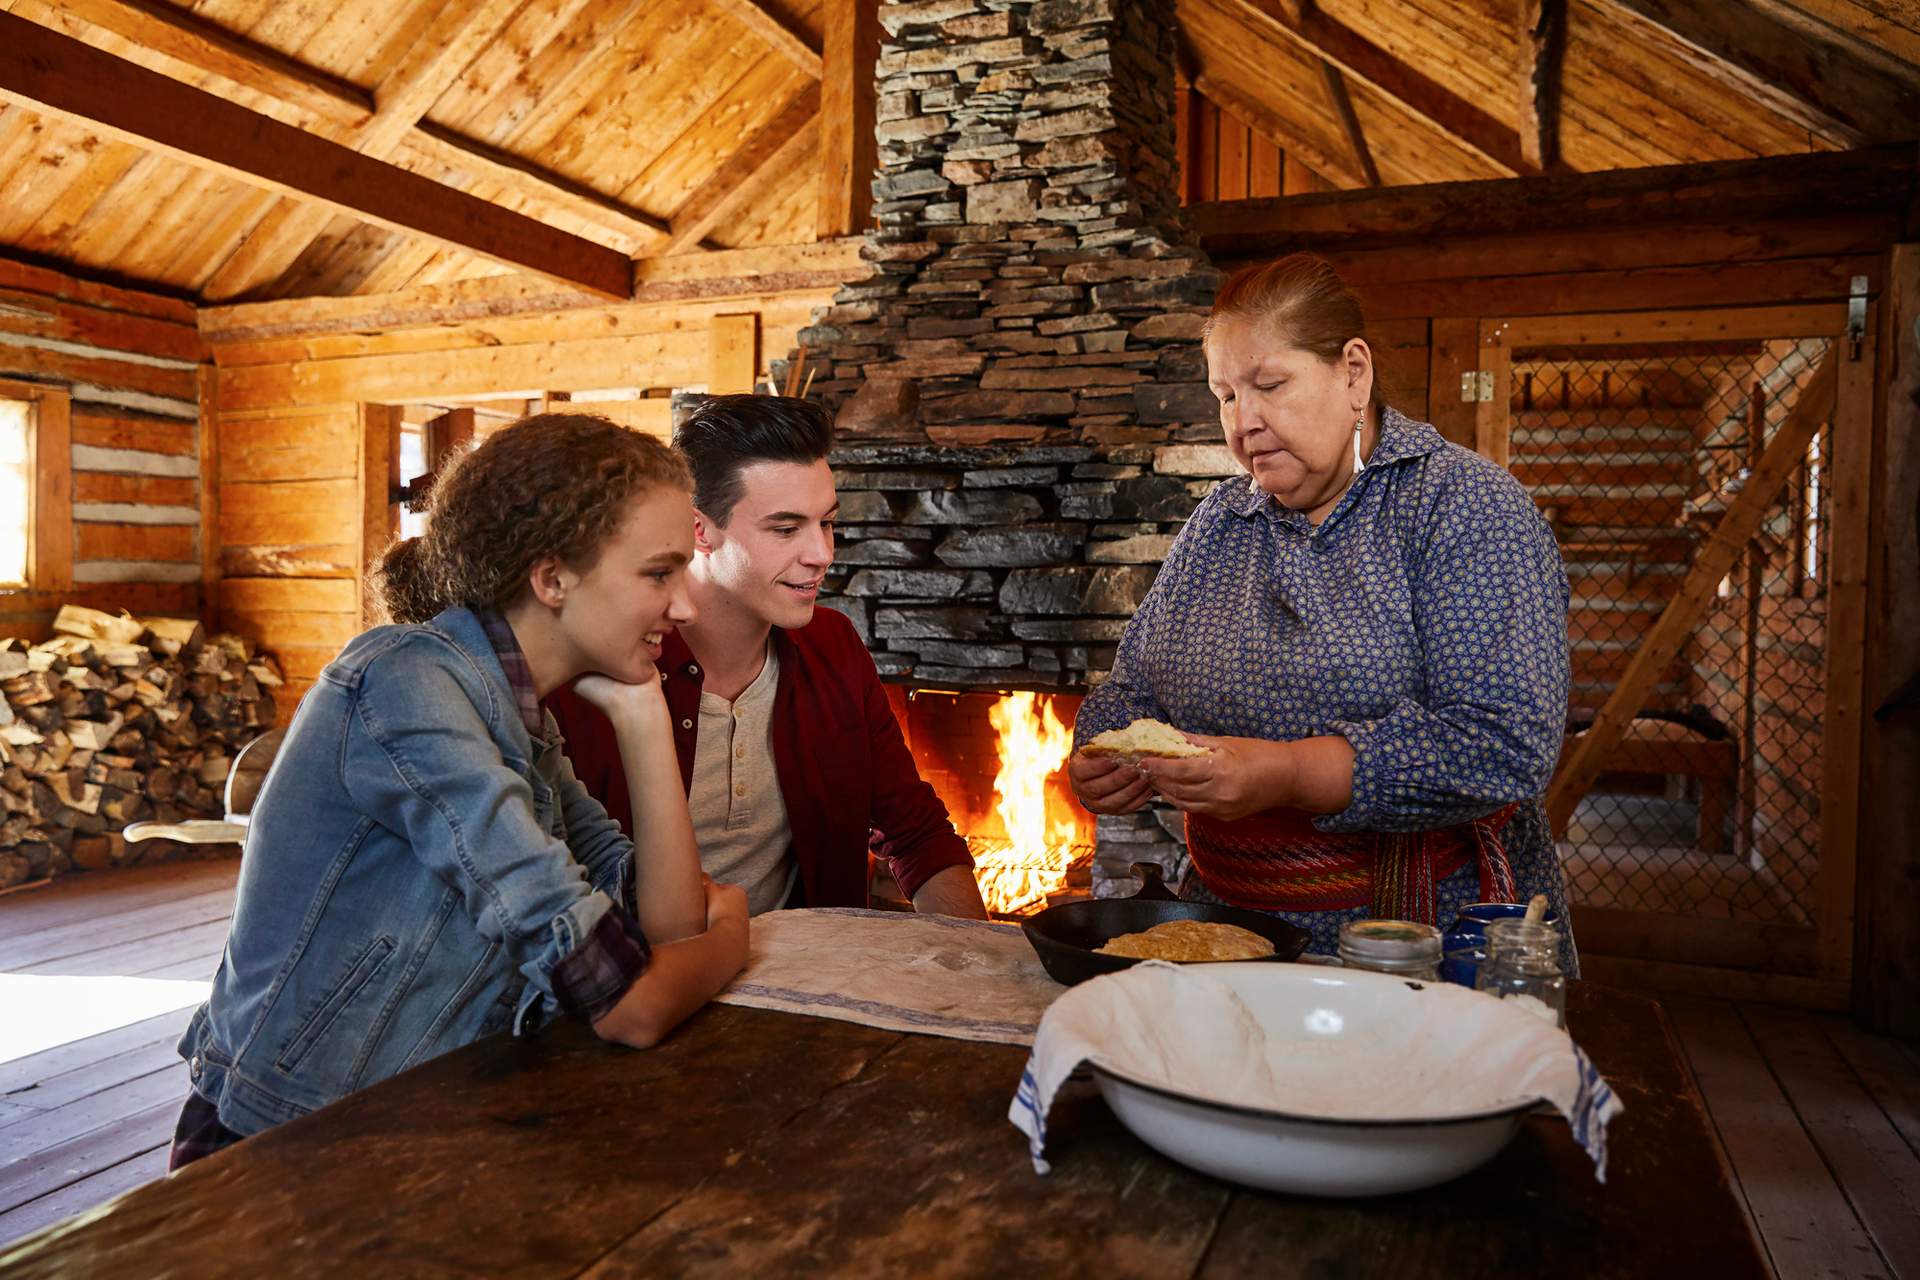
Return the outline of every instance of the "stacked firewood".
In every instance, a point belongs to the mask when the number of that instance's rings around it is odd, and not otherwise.
[[[146,850],[119,838],[127,824],[146,819],[170,822],[224,814],[224,783],[234,755],[275,723],[273,688],[284,683],[276,661],[230,633],[207,637],[192,619],[136,618],[66,605],[54,623],[55,638],[31,646],[0,640],[0,889],[81,865],[95,868],[131,860]]]

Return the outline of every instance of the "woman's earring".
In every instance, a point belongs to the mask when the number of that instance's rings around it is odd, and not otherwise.
[[[1353,437],[1353,469],[1355,473],[1365,469],[1365,464],[1361,450],[1361,438],[1366,419],[1362,416],[1356,419]]]

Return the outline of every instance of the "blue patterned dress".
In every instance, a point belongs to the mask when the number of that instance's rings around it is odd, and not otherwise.
[[[1325,832],[1416,831],[1452,826],[1522,802],[1502,835],[1521,900],[1544,891],[1562,921],[1567,920],[1562,875],[1541,800],[1561,747],[1568,692],[1567,580],[1555,538],[1521,485],[1498,466],[1390,408],[1382,412],[1379,440],[1363,471],[1318,529],[1239,475],[1216,486],[1179,534],[1150,593],[1124,631],[1110,676],[1083,701],[1075,728],[1076,743],[1145,715],[1196,733],[1279,740],[1343,734],[1356,750],[1351,806],[1313,822]],[[1334,953],[1340,923],[1366,915],[1363,909],[1280,914],[1312,932],[1314,952]],[[1441,926],[1480,892],[1472,862],[1435,886]],[[1190,899],[1215,900],[1191,874],[1180,891]]]

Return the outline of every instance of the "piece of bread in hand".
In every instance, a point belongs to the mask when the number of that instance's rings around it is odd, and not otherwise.
[[[1166,723],[1150,718],[1139,718],[1123,728],[1106,731],[1092,738],[1081,750],[1085,756],[1115,758],[1131,764],[1142,758],[1188,758],[1207,755],[1207,749],[1193,744],[1179,731]]]

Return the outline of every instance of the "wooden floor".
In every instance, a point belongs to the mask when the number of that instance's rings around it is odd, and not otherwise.
[[[1920,1280],[1920,1051],[1858,1030],[1842,1018],[1753,1005],[1675,998],[1667,1005],[1764,1249],[1782,1280],[1829,1276]],[[164,1174],[166,1148],[187,1080],[171,1045],[191,1013],[183,1009],[0,1064],[0,1245]],[[0,896],[0,972],[210,978],[224,937],[238,862],[220,861],[84,876],[43,889]]]

